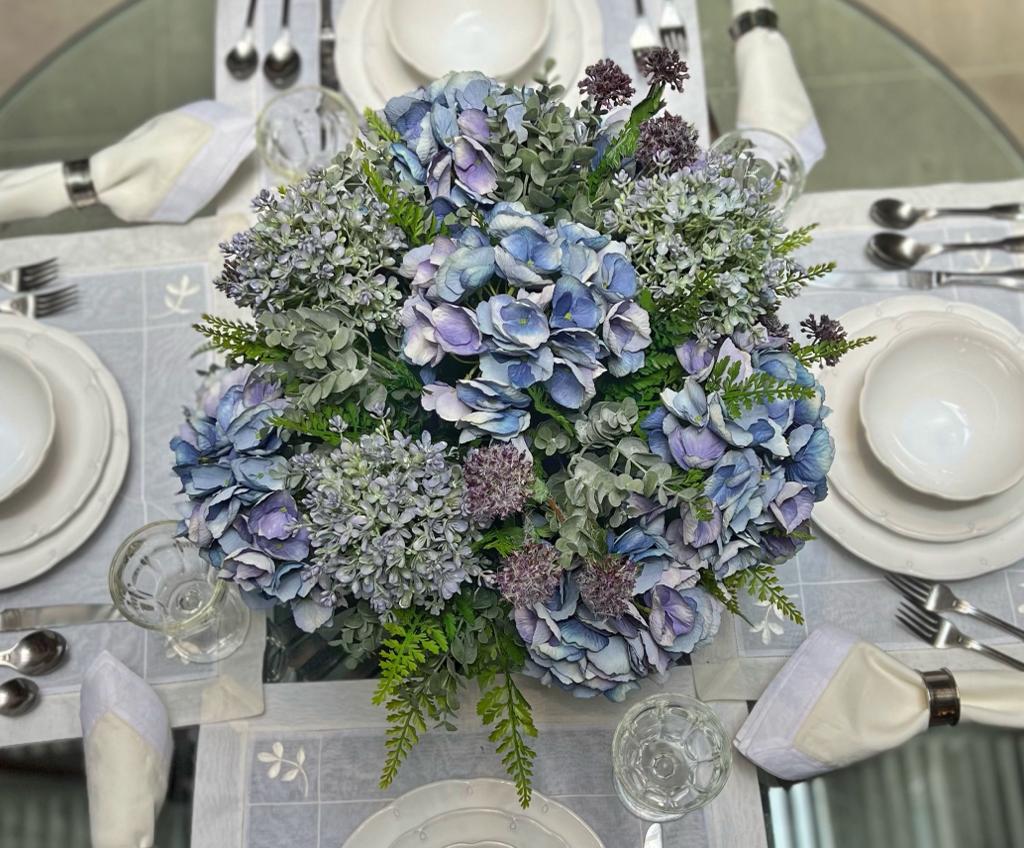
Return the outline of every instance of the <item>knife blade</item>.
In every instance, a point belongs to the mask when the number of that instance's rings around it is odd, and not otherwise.
[[[320,83],[322,87],[335,91],[340,91],[340,85],[336,71],[334,57],[336,36],[332,18],[332,0],[321,0],[321,24],[319,38],[319,46],[320,50],[319,59]]]
[[[662,826],[658,823],[654,823],[648,830],[645,837],[643,848],[662,848],[663,844],[662,835]]]
[[[46,606],[17,608],[0,610],[0,632],[5,632],[21,630],[123,620],[123,617],[112,604],[66,604]]]

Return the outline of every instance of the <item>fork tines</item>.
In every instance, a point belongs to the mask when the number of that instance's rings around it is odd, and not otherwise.
[[[35,317],[46,317],[68,308],[76,303],[78,291],[76,285],[70,285],[60,289],[34,294],[35,304]]]
[[[924,609],[910,601],[903,601],[896,615],[897,620],[915,635],[928,642],[933,641],[941,625],[941,617]]]
[[[662,46],[676,51],[680,56],[685,58],[688,52],[687,31],[672,0],[666,0],[663,9],[658,29],[659,36]]]
[[[901,574],[887,573],[884,578],[898,590],[902,595],[923,605],[927,600],[931,592],[933,585],[919,578]]]
[[[56,257],[45,260],[12,268],[0,274],[0,285],[15,293],[30,291],[40,288],[56,280],[58,275],[58,265]]]

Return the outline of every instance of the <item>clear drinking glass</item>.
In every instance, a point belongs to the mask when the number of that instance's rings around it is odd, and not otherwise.
[[[256,129],[257,146],[262,158],[272,170],[291,181],[301,179],[310,169],[326,167],[356,136],[359,126],[359,116],[351,102],[336,92],[323,88],[313,86],[297,88],[278,96],[269,102],[259,116]]]
[[[169,645],[183,661],[196,663],[210,663],[227,657],[241,646],[248,631],[250,615],[235,586],[217,578],[214,569],[200,557],[198,548],[185,538],[177,536],[177,522],[164,521],[149,524],[136,531],[123,542],[115,554],[109,576],[109,589],[115,605],[125,618],[141,627],[166,635]]]
[[[767,129],[735,129],[720,136],[712,145],[712,150],[733,155],[743,162],[758,176],[774,183],[776,187],[772,200],[777,209],[786,212],[803,192],[806,178],[806,170],[798,151],[786,137]]]
[[[646,699],[629,710],[617,728],[613,742],[613,764],[616,789],[624,805],[635,815],[647,821],[660,822],[672,821],[707,804],[721,792],[729,776],[731,761],[729,738],[717,716],[706,704],[691,698],[674,694],[661,694]]]

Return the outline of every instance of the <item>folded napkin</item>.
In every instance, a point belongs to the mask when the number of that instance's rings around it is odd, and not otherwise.
[[[100,202],[110,208],[123,221],[186,222],[209,203],[255,146],[254,123],[248,114],[214,101],[199,101],[151,119],[121,141],[94,154],[89,160],[92,182]],[[63,163],[55,162],[31,167],[0,172],[0,222],[45,216],[72,206],[64,181]]]
[[[735,59],[739,96],[736,123],[738,129],[767,129],[786,137],[798,151],[808,173],[825,153],[825,142],[806,91],[798,72],[789,46],[784,36],[778,30],[756,27],[740,37],[735,45]],[[772,8],[771,0],[732,0],[733,17],[760,8]]]
[[[747,758],[774,775],[787,780],[801,780],[838,768],[898,746],[929,727],[928,693],[920,674],[877,648],[838,628],[825,626],[815,630],[795,652],[764,693],[735,737],[734,745]],[[960,721],[1024,729],[1024,674],[1014,671],[976,671],[956,671],[955,677],[960,696]]]
[[[150,848],[154,845],[155,823],[167,791],[173,742],[166,709],[152,688],[112,655],[104,651],[86,672],[81,689],[81,713],[89,803],[92,848]]]

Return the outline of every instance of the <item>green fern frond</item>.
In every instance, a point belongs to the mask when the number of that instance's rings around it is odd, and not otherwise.
[[[846,354],[851,351],[864,346],[875,340],[875,336],[866,336],[853,339],[845,339],[821,341],[802,345],[795,343],[790,347],[790,351],[803,365],[810,367],[816,364],[833,364]]]
[[[735,572],[722,580],[728,591],[736,595],[741,588],[761,602],[768,602],[787,618],[800,625],[805,622],[801,612],[783,590],[774,566],[767,564],[761,564],[756,566]]]
[[[255,324],[204,314],[200,323],[193,325],[194,329],[208,340],[207,347],[225,354],[232,364],[248,363],[253,364],[275,361],[282,361],[287,358],[287,352],[267,345],[263,340],[261,331]]]
[[[419,246],[430,242],[442,229],[429,206],[414,197],[402,196],[395,185],[387,181],[368,159],[363,162],[363,168],[369,187],[381,202],[387,206],[390,222],[404,232],[411,247]]]
[[[362,114],[370,132],[378,137],[382,140],[390,143],[399,141],[401,137],[398,132],[391,127],[384,118],[371,108],[367,107]]]
[[[797,383],[778,378],[764,371],[755,371],[745,378],[740,378],[741,363],[737,360],[721,359],[716,362],[709,375],[705,384],[705,391],[717,393],[728,416],[737,419],[742,413],[757,404],[783,399],[795,400],[814,398],[816,391],[815,386],[804,386]]]
[[[380,679],[372,700],[377,705],[388,702],[405,682],[420,674],[429,657],[435,657],[448,653],[448,642],[439,620],[412,610],[396,620],[383,623],[389,636],[383,642],[380,660]]]
[[[502,757],[502,763],[515,785],[521,806],[525,808],[529,806],[532,796],[532,780],[535,752],[525,741],[525,736],[536,737],[538,732],[533,720],[530,704],[518,688],[511,674],[504,673],[501,681],[484,691],[477,705],[477,712],[485,726],[495,725],[489,736],[489,740],[496,745],[496,750]]]

